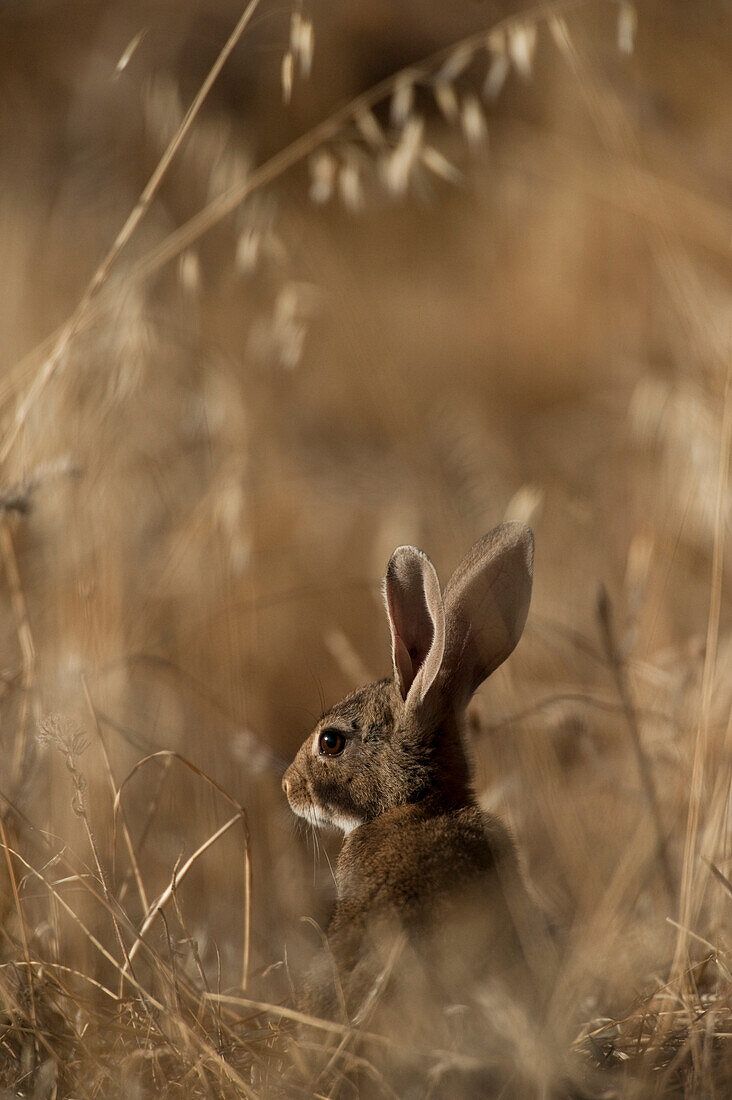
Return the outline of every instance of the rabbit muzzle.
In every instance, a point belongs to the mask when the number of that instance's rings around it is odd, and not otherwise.
[[[306,783],[297,771],[294,764],[291,764],[285,772],[282,781],[282,787],[285,794],[292,809],[297,813],[302,810],[304,804],[309,803],[310,799],[307,790]]]
[[[282,786],[292,811],[298,816],[304,819],[314,826],[331,824],[329,820],[323,814],[319,813],[314,801],[308,781],[297,769],[294,762],[283,775]]]

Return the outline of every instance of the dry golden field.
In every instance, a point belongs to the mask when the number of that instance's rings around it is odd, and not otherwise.
[[[280,788],[282,771],[324,707],[390,667],[379,581],[396,544],[423,546],[445,577],[474,540],[506,517],[530,521],[537,537],[534,599],[522,644],[473,701],[468,728],[480,801],[512,826],[530,878],[563,932],[564,954],[546,1026],[528,1026],[510,1004],[489,1007],[502,1026],[508,1097],[728,1097],[732,1092],[732,619],[730,563],[732,12],[724,0],[583,0],[525,6],[512,0],[290,0],[108,0],[0,0],[0,542],[2,773],[0,793],[0,1097],[243,1097],[391,1095],[388,1044],[367,1044],[345,1025],[297,1032],[294,991],[329,915],[337,837],[298,829]],[[461,1054],[415,1049],[413,1096],[445,1096],[444,1073]]]

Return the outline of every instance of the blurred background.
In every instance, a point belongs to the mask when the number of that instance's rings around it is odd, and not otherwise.
[[[561,920],[590,930],[578,956],[570,1027],[631,1010],[637,997],[667,981],[682,922],[724,956],[730,897],[705,860],[732,877],[729,824],[732,621],[723,572],[730,531],[728,377],[732,323],[729,287],[732,18],[724,1],[645,0],[634,9],[603,2],[572,5],[547,23],[540,9],[488,31],[523,8],[510,1],[354,0],[350,3],[258,4],[141,220],[73,334],[63,331],[245,7],[230,0],[5,1],[0,6],[0,331],[2,446],[0,618],[4,820],[10,846],[43,873],[110,951],[118,948],[109,914],[86,887],[93,881],[121,901],[136,926],[174,872],[233,812],[208,781],[168,756],[143,765],[123,788],[123,808],[144,889],[139,891],[122,835],[113,836],[113,793],[143,756],[174,749],[245,807],[252,849],[251,968],[268,1000],[289,995],[281,959],[314,950],[320,939],[301,917],[327,918],[336,839],[298,832],[280,790],[281,773],[323,709],[391,664],[379,583],[393,547],[412,542],[429,552],[444,582],[473,541],[505,517],[530,521],[537,542],[534,600],[523,643],[472,704],[470,734],[480,801],[510,822],[536,885]],[[237,824],[195,862],[177,897],[207,980],[229,989],[241,984],[246,885],[243,831]],[[4,959],[47,959],[114,984],[113,969],[47,888],[16,862],[1,888]],[[252,172],[362,91],[443,49],[437,61],[386,88],[369,113],[350,113],[286,171]],[[149,272],[143,265],[181,224],[240,188],[244,199]],[[155,922],[148,942],[165,955],[167,929]],[[466,55],[449,47],[481,32],[486,40]],[[198,972],[183,947],[179,967]],[[183,937],[171,908],[169,935]],[[682,949],[709,953],[690,937]]]

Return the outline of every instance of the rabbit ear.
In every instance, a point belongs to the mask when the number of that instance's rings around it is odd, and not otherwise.
[[[388,565],[385,582],[385,597],[392,642],[392,654],[396,684],[408,706],[422,701],[435,679],[442,663],[445,640],[445,614],[438,578],[432,562],[424,553],[412,546],[402,546],[395,550]]]
[[[477,688],[511,653],[520,639],[528,613],[532,588],[534,545],[533,532],[525,524],[512,522],[499,525],[476,543],[454,573],[445,590],[446,642],[442,682],[445,699],[452,706],[464,706]]]

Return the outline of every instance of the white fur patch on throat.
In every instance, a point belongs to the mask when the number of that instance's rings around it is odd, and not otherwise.
[[[340,829],[347,836],[356,828],[363,823],[361,820],[335,810],[326,813],[309,805],[297,808],[292,807],[295,813],[307,821],[311,825],[317,828],[328,827]]]

